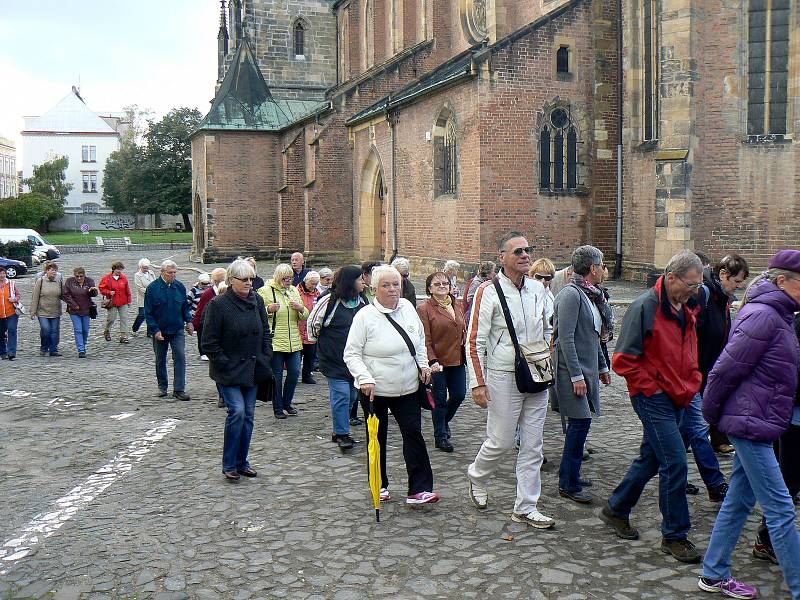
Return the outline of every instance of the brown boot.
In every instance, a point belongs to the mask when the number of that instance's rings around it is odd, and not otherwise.
[[[105,330],[103,331],[104,339],[107,341],[111,341],[111,335],[109,330]]]

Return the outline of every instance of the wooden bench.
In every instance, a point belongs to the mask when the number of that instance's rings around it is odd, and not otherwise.
[[[142,235],[149,234],[156,236],[161,235],[165,236],[169,233],[172,233],[172,230],[163,228],[151,228],[149,229],[145,228],[137,229]]]

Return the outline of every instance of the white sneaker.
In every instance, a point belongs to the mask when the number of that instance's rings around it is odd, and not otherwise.
[[[408,504],[423,504],[434,503],[438,502],[440,498],[438,494],[433,492],[424,491],[407,497],[406,502]]]
[[[478,509],[482,510],[487,508],[488,500],[488,490],[478,486],[472,482],[468,475],[468,490],[469,496],[472,502]]]
[[[391,498],[390,492],[389,492],[388,488],[381,488],[379,494],[381,503],[382,502],[386,502],[390,500]]]
[[[527,514],[512,513],[512,520],[521,523],[525,523],[535,528],[542,529],[552,528],[555,524],[555,520],[542,514],[537,509]]]
[[[209,361],[209,358],[205,355],[201,355],[200,358],[201,361]]]

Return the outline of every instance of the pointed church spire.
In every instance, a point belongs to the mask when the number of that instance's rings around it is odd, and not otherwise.
[[[228,52],[228,39],[229,41],[225,10],[225,0],[220,0],[220,26],[218,36],[218,81],[221,82],[224,76],[224,70],[225,62]]]

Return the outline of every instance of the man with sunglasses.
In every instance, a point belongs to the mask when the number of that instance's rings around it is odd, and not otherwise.
[[[173,397],[182,401],[189,401],[190,397],[186,392],[186,368],[184,331],[192,335],[194,331],[190,306],[184,285],[177,278],[177,264],[170,260],[164,260],[161,266],[161,276],[148,286],[145,301],[144,311],[148,329],[153,335],[153,344],[156,360],[156,371],[160,397],[166,397],[168,393],[167,353],[171,348],[173,361]]]
[[[521,442],[516,467],[517,489],[512,520],[542,529],[551,528],[555,522],[537,509],[541,492],[542,438],[547,409],[547,390],[536,393],[520,393],[515,382],[515,348],[511,339],[498,292],[493,280],[486,280],[476,291],[468,336],[468,357],[470,384],[473,400],[481,407],[487,409],[487,436],[474,461],[468,468],[468,488],[470,499],[478,509],[486,509],[488,502],[488,480],[501,463],[505,454],[514,447],[516,428],[520,428]],[[509,309],[513,327],[520,345],[550,340],[552,308],[547,301],[546,291],[541,282],[527,276],[533,251],[522,232],[511,231],[502,238],[499,245],[499,258],[502,268],[496,278]]]
[[[634,540],[639,538],[638,530],[630,525],[629,516],[647,484],[655,475],[659,474],[659,505],[662,515],[662,551],[685,563],[698,563],[704,555],[687,538],[691,523],[686,493],[687,475],[687,455],[679,428],[684,412],[701,388],[702,376],[698,364],[696,318],[699,311],[696,293],[703,283],[703,268],[700,260],[693,252],[685,250],[672,257],[655,286],[637,298],[626,312],[612,361],[613,370],[625,378],[633,407],[643,426],[643,437],[639,454],[601,512],[601,518],[613,527],[618,537]]]

